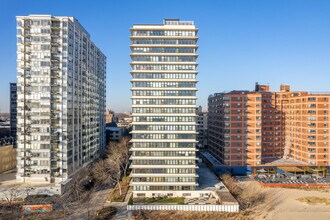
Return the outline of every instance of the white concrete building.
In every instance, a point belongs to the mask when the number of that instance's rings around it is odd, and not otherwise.
[[[90,35],[74,17],[43,15],[17,16],[17,72],[18,120],[17,125],[18,163],[17,181],[24,182],[39,182],[58,183],[66,180],[76,172],[99,156],[105,146],[105,102],[106,58],[90,39]]]
[[[198,186],[196,170],[196,134],[196,94],[197,56],[196,52],[198,48],[196,44],[198,39],[196,35],[198,31],[193,22],[187,22],[176,19],[166,19],[163,24],[152,25],[148,24],[141,24],[135,25],[130,29],[131,33],[132,101],[132,114],[133,120],[132,141],[133,145],[131,158],[133,197],[175,196],[189,197]]]

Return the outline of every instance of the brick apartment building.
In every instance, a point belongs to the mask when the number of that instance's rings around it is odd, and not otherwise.
[[[290,159],[301,161],[309,165],[322,166],[330,166],[330,149],[329,140],[330,132],[329,128],[330,94],[323,94],[309,93],[305,91],[290,91],[290,85],[281,85],[280,92],[273,92],[269,90],[269,86],[256,84],[254,91],[233,91],[226,93],[216,93],[209,97],[208,104],[209,111],[208,120],[208,148],[211,154],[223,164],[230,166],[254,166],[271,162],[284,157]]]

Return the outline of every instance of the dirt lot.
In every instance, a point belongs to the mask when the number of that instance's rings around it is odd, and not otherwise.
[[[311,220],[309,219],[318,220],[330,220],[330,206],[328,205],[318,203],[318,204],[313,205],[302,201],[302,198],[311,197],[330,199],[330,192],[325,191],[321,192],[313,190],[312,191],[308,191],[300,189],[289,189],[273,188],[268,190],[268,194],[270,198],[269,205],[271,206],[268,212],[264,211],[257,219],[276,220]]]

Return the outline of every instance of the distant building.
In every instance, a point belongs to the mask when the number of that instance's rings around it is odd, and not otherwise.
[[[330,166],[330,129],[329,125],[330,99],[330,94],[322,93],[310,93],[303,91],[290,91],[290,85],[281,85],[280,92],[275,92],[269,91],[269,86],[257,84],[254,91],[234,91],[226,93],[217,93],[209,97],[208,102],[209,113],[208,120],[208,145],[210,153],[224,165],[233,166],[253,166],[270,162],[279,159],[283,157],[304,162],[309,165],[324,166]]]
[[[118,127],[123,127],[128,129],[129,128],[132,126],[132,116],[130,115],[120,118],[117,118],[118,121],[117,124]]]
[[[123,137],[123,128],[117,127],[106,127],[106,132],[107,140],[110,141],[117,141],[117,142],[121,140]]]
[[[113,111],[109,109],[107,109],[106,112],[106,123],[114,123],[112,122],[116,123],[118,122],[118,118],[119,117],[115,116],[114,111]]]
[[[201,106],[200,105],[197,109],[197,129],[198,135],[197,137],[198,141],[198,145],[196,145],[200,148],[204,148],[207,147],[207,116],[208,112],[204,110],[203,111]]]
[[[17,128],[17,87],[16,83],[10,83],[10,124],[11,136],[16,138]]]
[[[2,173],[16,168],[17,164],[17,152],[15,148],[14,147],[14,139],[9,138],[7,139],[2,138],[1,140],[0,138],[0,174]]]
[[[64,16],[39,15],[17,16],[17,86],[18,114],[17,127],[18,145],[17,182],[34,182],[63,183],[77,172],[97,158],[105,149],[105,108],[106,57],[96,45],[92,42],[88,33],[75,17]]]

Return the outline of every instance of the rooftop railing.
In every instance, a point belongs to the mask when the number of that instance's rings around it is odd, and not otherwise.
[[[182,21],[178,19],[165,19],[164,21],[164,25],[194,25],[194,22],[192,21]]]

